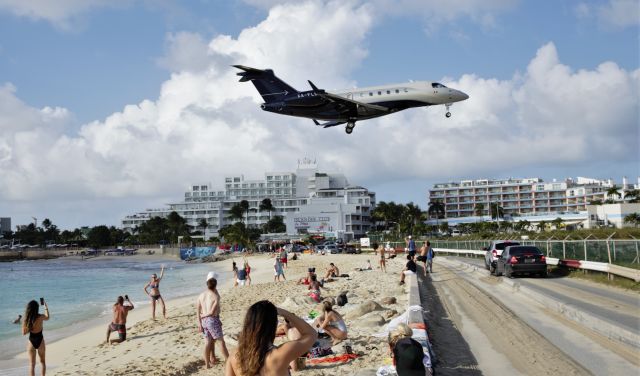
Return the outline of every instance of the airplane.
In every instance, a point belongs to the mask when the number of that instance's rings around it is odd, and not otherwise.
[[[466,100],[470,97],[461,91],[447,87],[437,82],[421,81],[345,90],[333,93],[320,89],[309,80],[308,82],[312,90],[304,91],[298,91],[277,77],[271,69],[260,69],[239,65],[232,65],[242,71],[237,73],[241,82],[251,81],[265,101],[260,107],[265,111],[285,115],[309,118],[318,126],[325,128],[346,124],[345,130],[347,134],[351,134],[357,121],[383,116],[410,108],[437,105],[445,105],[447,118],[451,117],[450,107],[455,102]],[[317,120],[323,120],[328,122],[321,123]]]

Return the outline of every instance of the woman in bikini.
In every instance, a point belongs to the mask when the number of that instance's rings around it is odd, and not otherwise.
[[[317,276],[315,274],[311,274],[309,278],[310,278],[309,286],[308,288],[309,292],[309,296],[317,303],[320,303],[322,299],[321,300],[320,284],[317,280]]]
[[[159,283],[163,277],[164,271],[164,265],[162,265],[159,279],[156,274],[152,274],[151,281],[146,284],[144,288],[145,293],[151,298],[152,316],[153,320],[155,320],[156,302],[159,300],[162,305],[163,316],[166,320],[166,310],[165,303],[160,293],[159,288]]]
[[[246,272],[246,275],[247,285],[251,285],[251,278],[250,276],[251,268],[247,259],[245,257],[244,262],[244,268]]]
[[[335,345],[348,337],[346,325],[341,315],[337,312],[333,310],[333,306],[331,302],[325,300],[322,304],[323,306],[323,314],[315,320],[316,327],[323,329],[332,339],[332,344]]]
[[[317,339],[317,332],[302,319],[284,309],[278,308],[269,301],[263,300],[252,305],[247,311],[242,329],[238,339],[238,346],[236,350],[232,351],[226,365],[225,376],[234,376],[276,375],[280,376],[289,375],[289,369],[290,363],[307,352]],[[289,341],[277,347],[273,345],[278,321],[278,314],[287,320],[293,328],[297,329],[300,335],[297,339]]]
[[[386,267],[385,250],[383,246],[375,243],[373,245],[376,250],[378,251],[380,258],[380,259],[379,263],[381,271],[385,272],[386,274]]]
[[[39,314],[39,304],[34,300],[30,301],[26,307],[22,329],[23,335],[29,334],[29,340],[27,344],[27,351],[30,363],[29,374],[31,376],[35,375],[36,351],[40,359],[41,367],[41,374],[45,375],[46,370],[45,355],[46,348],[42,332],[43,332],[43,321],[50,319],[48,307],[46,303],[41,297],[41,301],[44,306],[44,315]]]

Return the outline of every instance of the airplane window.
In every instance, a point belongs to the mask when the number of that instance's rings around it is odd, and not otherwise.
[[[435,88],[445,88],[447,87],[439,83],[432,83],[432,87]]]
[[[378,95],[381,95],[383,93],[380,91],[378,91]]]
[[[394,91],[397,93],[399,93],[399,90],[397,89]]]
[[[387,94],[391,94],[390,90],[387,90]]]
[[[408,93],[408,89],[406,88],[404,88],[404,92],[407,93]]]
[[[373,92],[369,92],[369,96],[373,96]]]

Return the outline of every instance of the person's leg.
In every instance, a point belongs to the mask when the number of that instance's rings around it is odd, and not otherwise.
[[[284,281],[286,281],[286,277],[285,277],[284,273],[282,273],[282,277]]]
[[[46,370],[46,362],[45,358],[46,350],[46,346],[44,340],[43,340],[39,348],[38,349],[38,355],[40,359],[41,369],[41,376],[45,376]]]
[[[108,325],[108,327],[106,337],[106,343],[109,344],[109,340],[111,332],[112,332],[111,325]]]
[[[212,353],[213,343],[212,339],[207,335],[207,337],[205,340],[204,354],[204,359],[206,368],[211,368],[211,362],[214,357],[215,359],[215,353]]]
[[[152,319],[155,320],[156,303],[156,299],[152,297],[151,299],[152,315]]]
[[[162,297],[159,298],[159,299],[162,305],[162,310],[163,316],[166,320],[166,308],[165,303]]]
[[[223,337],[222,337],[215,341],[220,342],[222,354],[225,358],[225,360],[227,360],[229,356],[229,353],[227,348],[226,343]]]
[[[29,376],[34,376],[35,374],[36,351],[36,350],[29,341],[27,344],[27,350],[29,361]]]
[[[332,339],[332,344],[334,345],[338,343],[347,338],[347,333],[342,331],[339,329],[333,326],[326,326],[324,330]]]
[[[405,276],[405,274],[403,270],[400,274],[401,274],[400,283],[400,284],[404,284]]]

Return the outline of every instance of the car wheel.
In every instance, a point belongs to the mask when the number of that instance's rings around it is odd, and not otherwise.
[[[544,271],[539,275],[543,278],[547,278],[548,276],[548,271],[546,270]]]
[[[514,277],[513,276],[513,274],[511,270],[505,267],[504,273],[505,277],[510,278]]]
[[[501,276],[502,274],[503,273],[499,271],[497,266],[496,265],[495,272],[495,276]]]

